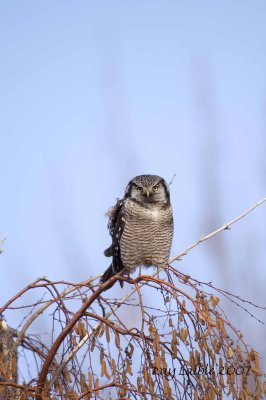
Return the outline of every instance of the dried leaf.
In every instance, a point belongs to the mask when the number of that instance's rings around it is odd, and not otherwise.
[[[128,359],[127,361],[127,363],[126,372],[129,373],[132,377],[133,375],[133,373],[131,367],[131,363]]]
[[[236,349],[236,353],[238,357],[238,360],[242,362],[243,360],[242,353],[241,349],[239,345],[237,345]]]
[[[204,333],[203,336],[205,338],[207,338],[210,334],[211,330],[211,326],[208,324],[207,328]]]
[[[111,364],[112,374],[115,375],[116,371],[116,363],[114,359],[112,357]]]
[[[148,372],[146,367],[143,367],[143,376],[146,383],[148,380]]]
[[[93,382],[93,378],[92,380],[93,377],[91,372],[89,370],[88,375],[88,380],[89,386],[91,389]]]
[[[72,342],[75,347],[77,346],[77,343],[76,336],[72,335]]]
[[[117,348],[120,349],[120,336],[118,332],[116,330],[115,333],[115,343]]]
[[[149,331],[151,335],[152,335],[157,332],[157,330],[152,323],[151,325],[150,323],[149,327]]]
[[[110,335],[109,326],[107,325],[106,324],[105,329],[107,343],[110,343]]]
[[[164,394],[164,396],[166,399],[171,398],[169,394],[169,383],[167,379],[163,378],[163,382],[164,390],[163,388]]]
[[[64,371],[64,376],[68,383],[71,383],[72,381],[69,371],[66,369]]]
[[[106,374],[106,365],[105,360],[103,360],[101,366],[102,364],[101,373],[101,377],[105,376]]]
[[[184,318],[183,315],[183,311],[181,310],[178,316],[178,319],[179,323],[183,322]]]
[[[255,367],[258,371],[259,369],[259,359],[258,352],[254,351],[254,359]]]
[[[154,337],[153,344],[154,344],[154,348],[155,352],[159,352],[161,349],[160,341],[160,337],[158,333],[156,333]]]
[[[188,329],[186,328],[181,328],[181,330],[180,337],[183,342],[186,342],[186,339],[188,335]]]
[[[100,326],[99,333],[98,332],[98,337],[102,337],[105,331],[105,324],[102,323]]]
[[[99,387],[99,380],[100,379],[96,378],[95,383],[95,388]],[[95,391],[95,394],[98,395],[99,395],[99,390]]]
[[[81,372],[80,377],[80,384],[82,392],[83,392],[87,391],[88,387],[84,376]]]
[[[218,339],[216,338],[213,343],[213,348],[216,353],[219,353],[222,346],[222,342]]]
[[[126,396],[126,392],[127,393],[125,388],[123,387],[122,387],[119,393],[119,398],[121,398],[121,400],[122,400],[123,397]]]
[[[214,296],[212,296],[211,299],[211,303],[214,308],[215,308],[218,303],[219,303],[220,299],[218,297]]]
[[[155,366],[159,371],[161,363],[160,362],[160,357],[156,355],[155,358]]]
[[[130,351],[129,349],[128,355],[131,360],[134,351],[134,347],[132,343],[129,343]]]
[[[94,335],[91,340],[91,352],[93,352],[95,347],[96,338]]]
[[[227,351],[227,356],[229,359],[233,357],[234,353],[233,349],[230,347],[229,347]]]
[[[142,381],[140,377],[137,377],[137,383],[138,389],[139,391],[143,391],[143,387],[144,387],[142,383]]]

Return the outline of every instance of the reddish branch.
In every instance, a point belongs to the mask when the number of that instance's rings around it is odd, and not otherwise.
[[[31,386],[23,385],[22,385],[9,381],[5,382],[1,382],[0,380],[0,386],[4,386],[13,387],[19,389],[23,389],[21,390],[26,391],[35,392],[36,390],[37,389]]]

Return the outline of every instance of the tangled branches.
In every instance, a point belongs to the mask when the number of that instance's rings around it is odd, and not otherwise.
[[[170,264],[178,260],[199,243],[224,230],[266,200],[265,198],[243,214],[212,233],[203,237],[152,275],[139,275],[132,279],[117,275],[99,286],[98,276],[77,284],[66,282],[54,282],[41,278],[24,288],[0,309],[0,315],[20,312],[22,322],[17,331],[13,332],[11,348],[18,350],[19,382],[9,373],[4,362],[0,363],[0,387],[5,389],[5,398],[20,399],[115,399],[119,398],[152,399],[236,399],[263,398],[262,374],[260,369],[258,353],[247,345],[241,332],[229,321],[220,305],[224,296],[253,316],[252,308],[257,306],[230,293],[214,287],[211,283],[201,282],[179,271]],[[107,288],[119,279],[131,284],[131,290],[121,299],[109,298]],[[48,339],[44,334],[32,335],[27,332],[44,319],[50,323]],[[156,295],[156,307],[152,300]]]

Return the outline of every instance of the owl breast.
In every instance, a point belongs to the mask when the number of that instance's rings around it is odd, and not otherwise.
[[[131,199],[127,199],[124,210],[125,225],[121,239],[120,247],[123,264],[126,269],[133,269],[140,265],[151,266],[158,266],[166,264],[169,258],[172,241],[173,231],[173,219],[171,206],[167,204],[142,204]]]

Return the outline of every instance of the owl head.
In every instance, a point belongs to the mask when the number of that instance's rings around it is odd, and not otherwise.
[[[125,191],[125,198],[133,198],[143,203],[169,203],[170,199],[170,195],[168,185],[162,177],[155,175],[140,175],[132,179],[128,184]]]

